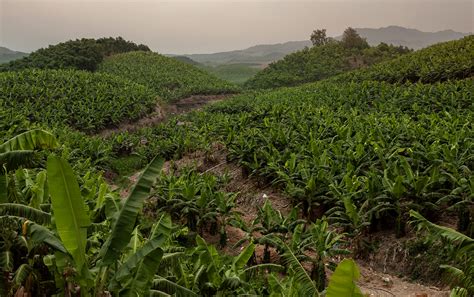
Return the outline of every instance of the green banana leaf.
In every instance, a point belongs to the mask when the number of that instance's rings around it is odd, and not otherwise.
[[[120,211],[117,219],[112,230],[112,233],[106,242],[103,249],[101,251],[101,256],[103,254],[102,265],[106,266],[112,264],[119,258],[122,251],[129,243],[136,221],[138,214],[142,207],[145,199],[149,196],[151,187],[160,173],[164,162],[164,161],[156,156],[146,168],[139,179],[137,183],[129,195]]]
[[[0,203],[0,216],[5,215],[15,216],[24,218],[35,222],[39,224],[43,224],[48,225],[51,223],[51,215],[48,213],[32,207],[25,205],[21,204],[9,203]]]
[[[161,259],[163,255],[163,249],[157,248],[146,256],[140,263],[135,274],[134,278],[131,280],[126,289],[120,292],[120,296],[128,296],[132,297],[141,296],[148,296],[149,292],[151,288],[153,279],[155,276],[155,274],[159,267]]]
[[[87,228],[90,224],[90,220],[86,212],[86,207],[82,198],[78,183],[75,175],[71,167],[66,160],[52,155],[48,157],[47,165],[48,183],[50,191],[53,212],[57,230],[60,237],[65,247],[73,257],[78,271],[81,271],[86,259],[85,255]]]
[[[40,149],[45,149],[47,148],[52,149],[58,147],[58,143],[55,137],[50,133],[44,130],[37,129],[35,130],[31,130],[18,135],[12,138],[6,142],[0,145],[0,153],[4,153],[14,151],[20,151]]]
[[[345,259],[341,262],[340,262],[330,279],[328,287],[326,291],[326,297],[363,297],[363,295],[358,287],[355,282],[359,279],[360,273],[358,268],[355,262],[351,259]]]

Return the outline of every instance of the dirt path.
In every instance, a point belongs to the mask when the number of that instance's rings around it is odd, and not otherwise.
[[[200,173],[212,173],[216,175],[229,174],[230,180],[224,190],[231,192],[239,192],[236,209],[243,214],[242,219],[249,224],[257,216],[257,207],[262,206],[267,196],[275,208],[286,214],[291,210],[288,197],[279,190],[270,185],[264,185],[258,179],[244,175],[240,166],[226,160],[226,149],[221,145],[214,145],[211,154],[199,151],[185,156],[177,161],[166,161],[163,170],[167,172],[194,165]],[[361,278],[358,283],[362,291],[370,297],[387,297],[391,296],[404,297],[449,297],[449,291],[435,287],[414,283],[394,275],[382,271],[379,266],[367,261],[357,261],[361,274]],[[227,230],[229,242],[222,252],[232,255],[237,255],[241,250],[232,246],[245,236],[245,231],[229,226]],[[206,233],[205,240],[212,244],[219,245],[219,235],[211,236]],[[134,184],[138,178],[140,171],[129,178],[130,184]],[[263,253],[263,247],[256,247],[257,258],[261,258]],[[121,197],[127,197],[129,189],[124,189],[121,193]],[[272,253],[272,257],[278,257],[276,253]]]
[[[145,127],[149,127],[155,125],[164,121],[171,116],[185,113],[202,108],[205,105],[225,100],[233,96],[232,94],[225,94],[223,95],[194,95],[169,104],[158,103],[155,107],[152,113],[144,117],[133,122],[125,122],[116,127],[105,129],[97,133],[98,136],[105,138],[117,132],[132,131]]]

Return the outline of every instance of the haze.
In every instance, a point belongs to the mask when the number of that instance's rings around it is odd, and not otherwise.
[[[283,42],[293,40],[306,40],[314,28],[326,28],[331,36],[340,35],[346,26],[376,28],[391,25],[398,25],[428,31],[438,31],[448,29],[463,32],[473,32],[473,1],[457,0],[395,0],[297,1],[201,1],[197,0],[179,1],[75,1],[71,0],[49,1],[0,0],[0,45],[16,50],[29,52],[48,45],[71,39],[87,37],[121,36],[132,41],[149,45],[153,50],[163,53],[205,53],[245,48],[257,44]]]

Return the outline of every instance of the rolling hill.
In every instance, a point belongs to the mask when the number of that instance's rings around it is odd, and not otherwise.
[[[155,53],[149,52],[131,52],[112,56],[105,59],[98,67],[97,71],[116,75],[146,86],[155,91],[157,95],[168,101],[182,98],[193,95],[210,95],[236,92],[238,88],[233,85],[210,74],[205,71],[181,61]]]
[[[200,63],[209,64],[249,63],[257,63],[265,65],[282,58],[288,54],[301,50],[307,46],[311,46],[311,41],[292,41],[283,43],[258,45],[245,49],[232,51],[207,54],[190,54],[186,56]],[[369,45],[377,45],[382,42],[390,44],[405,46],[414,49],[418,49],[429,46],[436,43],[459,39],[470,34],[468,33],[462,33],[451,30],[447,30],[436,32],[424,32],[419,30],[406,28],[399,26],[389,26],[375,29],[369,28],[356,28],[357,32],[368,41]],[[336,39],[341,39],[339,35]]]
[[[17,51],[14,51],[5,47],[1,47],[0,45],[0,64],[2,63],[6,63],[14,60],[19,59],[28,55],[28,53],[21,52]]]

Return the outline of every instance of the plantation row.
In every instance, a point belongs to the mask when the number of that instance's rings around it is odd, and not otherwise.
[[[116,193],[111,191],[100,175],[90,171],[77,179],[75,171],[65,159],[51,152],[44,163],[45,150],[57,151],[62,145],[48,132],[41,130],[31,130],[12,138],[0,145],[0,160],[6,169],[0,176],[0,221],[2,274],[0,292],[4,296],[12,296],[24,291],[37,296],[99,296],[111,294],[115,296],[162,296],[168,294],[184,296],[206,296],[247,294],[297,296],[319,296],[318,292],[325,289],[326,295],[334,297],[361,291],[352,283],[360,276],[353,260],[341,261],[326,289],[323,258],[339,253],[331,250],[342,243],[341,237],[329,230],[326,220],[319,220],[311,226],[301,239],[310,244],[296,249],[288,247],[282,233],[266,233],[265,238],[280,244],[282,264],[258,263],[255,254],[257,238],[243,245],[240,253],[234,257],[220,255],[215,247],[206,243],[199,235],[209,228],[211,233],[220,233],[222,246],[226,244],[225,226],[238,219],[238,214],[232,211],[236,194],[219,191],[225,181],[208,174],[202,175],[190,170],[178,176],[160,174],[163,159],[156,158],[149,164],[123,203]],[[255,224],[271,221],[301,235],[306,227],[303,220],[285,219],[267,203],[261,210]],[[300,264],[303,260],[312,262],[319,277],[315,282]],[[301,254],[313,250],[312,246],[319,243],[318,257]],[[330,239],[330,243],[321,241],[321,236]],[[157,178],[155,190],[149,193]],[[142,213],[143,204],[149,198]]]
[[[133,52],[131,53],[119,54],[106,59],[99,67],[99,71],[116,75],[144,85],[155,91],[161,97],[168,101],[186,97],[191,95],[208,94],[219,94],[237,92],[238,88],[205,72],[191,65],[155,53],[147,52]]]
[[[366,48],[347,48],[340,42],[332,41],[327,44],[305,49],[286,56],[281,60],[274,62],[251,78],[245,84],[246,87],[252,89],[265,89],[288,86],[293,86],[301,84],[325,79],[351,70],[369,66],[382,61],[390,60],[410,52],[408,49],[385,44],[381,44],[371,48],[367,43]]]
[[[343,82],[350,81],[357,81],[359,82],[368,80],[385,81],[393,83],[414,82],[419,82],[430,83],[455,79],[459,79],[468,78],[474,76],[474,35],[470,35],[458,40],[436,44],[427,48],[387,61],[369,67],[344,74],[334,78],[334,80]]]
[[[31,121],[42,123],[49,127],[60,126],[58,127],[68,126],[75,129],[87,132],[93,132],[128,120],[132,121],[145,115],[152,110],[157,103],[157,98],[154,92],[143,86],[125,79],[107,74],[70,70],[24,70],[26,71],[0,73],[0,101],[3,109],[12,113],[25,116]]]

